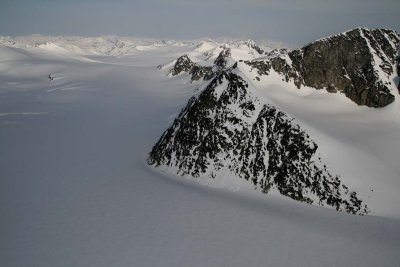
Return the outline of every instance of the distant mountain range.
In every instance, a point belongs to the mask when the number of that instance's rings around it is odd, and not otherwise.
[[[180,46],[192,49],[196,48],[200,49],[204,49],[209,45],[213,46],[228,45],[232,46],[239,45],[246,45],[244,41],[227,38],[221,38],[214,40],[207,38],[192,40],[162,40],[149,38],[123,37],[110,35],[108,36],[88,37],[72,36],[46,36],[38,34],[15,37],[0,36],[0,44],[13,47],[22,48],[39,48],[45,50],[50,50],[55,47],[75,54],[86,55],[102,55],[119,57],[142,51],[146,51],[168,46]],[[270,50],[274,47],[281,47],[283,44],[275,42],[263,41],[263,49]],[[249,40],[250,42],[255,43]]]

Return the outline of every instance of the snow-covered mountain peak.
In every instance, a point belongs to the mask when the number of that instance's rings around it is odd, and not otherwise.
[[[245,47],[249,49],[250,53],[261,55],[264,54],[264,50],[259,47],[252,39],[247,39],[249,40],[239,42],[237,45],[238,48]]]
[[[187,175],[206,179],[223,180],[230,176],[232,180],[237,179],[243,179],[253,184],[255,188],[267,193],[273,188],[282,194],[299,201],[331,206],[338,210],[343,210],[353,213],[365,214],[369,211],[359,198],[355,192],[350,192],[347,186],[342,184],[339,177],[330,173],[326,166],[318,156],[317,151],[318,146],[291,118],[274,106],[258,97],[258,92],[235,66],[229,69],[223,68],[227,65],[219,65],[219,70],[213,78],[199,95],[192,97],[176,119],[171,127],[164,133],[151,152],[149,158],[149,164],[169,169],[182,175]],[[227,187],[234,181],[225,182]]]
[[[214,49],[220,45],[214,41],[210,39],[208,39],[206,40],[201,41],[196,45],[196,49],[195,50],[199,52],[204,52],[208,51],[212,49]]]
[[[335,173],[329,169],[330,163],[325,161],[318,151],[320,145],[305,131],[310,129],[307,124],[303,130],[302,124],[285,111],[293,108],[279,105],[295,97],[299,101],[303,101],[300,96],[312,95],[316,100],[309,100],[310,105],[319,106],[318,100],[323,94],[325,99],[331,98],[340,111],[340,105],[356,110],[357,106],[348,101],[344,101],[345,96],[360,105],[372,107],[383,107],[393,103],[397,90],[394,82],[396,54],[400,39],[396,32],[383,30],[355,29],[346,33],[319,40],[301,48],[290,51],[286,49],[275,49],[257,56],[248,54],[249,49],[255,50],[253,42],[249,41],[218,46],[219,52],[211,65],[203,65],[209,59],[203,60],[195,54],[182,56],[170,66],[172,75],[188,73],[193,81],[204,80],[199,93],[194,96],[153,148],[149,157],[149,163],[171,172],[204,180],[211,179],[228,187],[233,186],[227,178],[247,180],[260,190],[266,192],[273,188],[288,197],[304,202],[331,206],[338,210],[344,210],[352,213],[365,214],[370,212],[361,196],[346,185],[345,181],[351,180],[347,171],[343,180],[340,171]],[[285,93],[271,93],[277,88]],[[319,89],[327,89],[320,93],[315,92]],[[322,150],[326,152],[326,148],[322,146]]]

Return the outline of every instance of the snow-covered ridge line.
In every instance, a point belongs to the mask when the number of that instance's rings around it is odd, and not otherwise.
[[[145,49],[149,47],[155,47],[167,45],[186,45],[186,43],[152,39],[144,38],[123,37],[111,36],[88,37],[66,36],[52,36],[33,35],[29,36],[25,36],[12,38],[8,37],[0,37],[0,43],[9,46],[26,49],[33,48],[40,48],[52,52],[57,52],[48,48],[57,47],[78,55],[97,55],[120,56]]]
[[[204,77],[209,79],[212,75],[193,75],[198,69],[215,67],[217,58],[224,58],[235,61],[245,61],[250,67],[258,69],[260,76],[267,75],[271,68],[280,74],[285,81],[294,83],[299,89],[303,86],[326,90],[332,93],[341,92],[357,104],[376,108],[387,106],[394,101],[397,94],[396,85],[393,79],[393,75],[396,71],[396,59],[400,42],[400,37],[396,31],[381,29],[370,30],[363,28],[359,28],[327,38],[321,39],[301,48],[290,51],[286,49],[263,50],[252,41],[242,42],[233,46],[226,45],[214,46],[208,43],[203,43],[185,55],[185,61],[182,56],[175,61],[159,68],[169,68],[168,74],[177,75],[183,72],[189,72],[192,76],[191,80],[198,80]],[[229,50],[229,56],[221,54]],[[196,69],[192,69],[196,65]]]
[[[209,46],[209,49],[222,46],[236,47],[239,48],[243,46],[254,46],[255,42],[250,39],[246,41],[226,38],[213,40],[209,38],[203,38],[191,40],[171,40],[136,37],[124,37],[109,35],[94,37],[66,36],[46,36],[35,34],[36,35],[23,36],[11,38],[11,37],[0,36],[0,44],[13,47],[22,48],[40,48],[45,49],[49,46],[58,46],[68,51],[81,55],[99,55],[122,56],[143,51],[153,50],[161,47],[170,46],[181,46],[199,50],[205,49]],[[269,49],[267,46],[262,49]]]
[[[330,40],[330,39],[342,36],[345,36],[350,33],[356,30],[356,31],[360,31],[360,32],[364,30],[367,31],[374,30],[378,31],[383,30],[392,32],[398,34],[396,30],[392,29],[372,29],[365,27],[355,27],[357,28],[350,29],[341,33],[336,34],[320,38],[315,40],[308,44],[316,43],[314,42],[326,41]]]
[[[158,68],[166,71],[168,75],[176,76],[182,73],[189,73],[191,76],[191,81],[208,80],[214,77],[215,73],[221,70],[233,66],[237,61],[257,59],[264,56],[265,54],[272,53],[271,49],[265,50],[256,44],[251,39],[246,41],[241,41],[237,43],[226,44],[226,43],[218,45],[209,41],[199,43],[194,50],[190,51],[171,62],[169,62],[163,65],[159,65]]]

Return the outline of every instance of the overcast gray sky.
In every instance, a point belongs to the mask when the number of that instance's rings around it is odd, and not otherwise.
[[[228,37],[251,38],[258,40],[267,39],[285,42],[295,45],[303,44],[318,38],[341,32],[358,26],[376,28],[380,27],[394,29],[400,32],[400,0],[240,0],[123,0],[0,0],[0,35],[16,36],[37,33],[48,35],[79,35],[90,36],[108,34],[162,38],[189,39],[201,37]]]

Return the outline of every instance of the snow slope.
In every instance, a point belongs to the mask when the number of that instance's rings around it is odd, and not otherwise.
[[[0,266],[22,266],[292,266],[397,266],[400,249],[400,217],[392,202],[389,210],[378,216],[357,216],[299,203],[278,195],[251,194],[201,186],[194,181],[164,175],[149,169],[145,162],[147,153],[196,89],[196,85],[188,83],[187,76],[167,77],[155,68],[158,64],[171,61],[187,51],[187,47],[168,45],[119,58],[91,55],[90,61],[77,57],[62,57],[49,51],[44,53],[34,48],[11,48],[0,45]],[[396,174],[398,169],[396,144],[390,145],[386,140],[394,141],[398,127],[387,114],[397,118],[398,111],[394,105],[375,113],[371,109],[347,105],[339,112],[333,105],[348,100],[339,96],[331,105],[330,98],[321,92],[301,91],[292,92],[272,84],[265,87],[269,97],[297,117],[319,140],[339,146],[347,152],[339,155],[328,152],[332,147],[320,147],[338,169],[350,172],[356,170],[349,158],[362,156],[357,163],[364,162],[361,176],[379,165]],[[396,176],[382,179],[377,198],[398,190],[398,180],[388,181]],[[336,128],[337,123],[349,127],[356,122],[355,130],[366,134],[360,140],[350,128]],[[382,124],[393,124],[392,128],[375,128]],[[49,72],[54,76],[54,81],[48,81]],[[364,154],[363,150],[371,151],[375,154]],[[305,105],[296,105],[301,99]],[[343,168],[340,164],[348,162]]]
[[[396,99],[394,103],[384,108],[369,108],[356,105],[343,94],[331,94],[324,90],[317,91],[313,88],[305,87],[299,90],[294,85],[282,81],[282,77],[273,71],[269,78],[261,78],[261,82],[255,79],[255,71],[249,72],[249,68],[244,67],[244,71],[249,77],[253,77],[253,83],[258,87],[261,94],[267,101],[271,101],[295,119],[310,135],[313,140],[317,142],[320,156],[325,160],[333,173],[339,174],[342,181],[359,193],[361,198],[371,210],[372,214],[377,215],[400,217],[400,210],[398,206],[400,199],[398,192],[400,185],[400,169],[397,163],[400,155],[400,144],[397,140],[400,135],[400,97],[393,81],[391,86]]]

